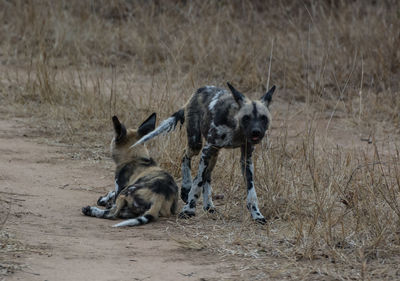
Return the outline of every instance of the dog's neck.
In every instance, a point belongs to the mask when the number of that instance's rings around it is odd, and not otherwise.
[[[128,162],[122,163],[116,167],[115,176],[116,185],[118,185],[120,191],[121,190],[126,187],[129,182],[131,178],[135,178],[144,170],[157,165],[155,161],[150,157],[140,157],[132,160]]]
[[[129,167],[127,166],[134,167],[145,167],[156,166],[157,164],[153,158],[149,157],[138,157],[129,161],[118,164],[117,165],[116,170],[121,170],[125,167]]]

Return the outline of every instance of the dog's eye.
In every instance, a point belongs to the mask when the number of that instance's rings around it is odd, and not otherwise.
[[[265,115],[261,116],[260,118],[263,123],[267,123],[268,121],[268,120],[267,116],[263,116]]]
[[[250,116],[249,115],[245,115],[244,117],[243,115],[242,121],[245,123],[249,121],[250,120]]]

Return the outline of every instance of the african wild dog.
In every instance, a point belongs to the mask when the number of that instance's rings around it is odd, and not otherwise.
[[[231,93],[224,89],[212,86],[208,86],[198,89],[192,96],[187,104],[169,118],[165,120],[153,131],[139,140],[132,148],[162,133],[174,130],[178,121],[182,124],[186,121],[186,127],[188,144],[182,162],[182,181],[181,198],[186,203],[179,217],[187,217],[194,216],[196,203],[202,191],[203,193],[203,208],[211,213],[215,211],[211,194],[211,174],[216,162],[220,148],[241,148],[241,169],[247,185],[247,207],[253,219],[261,223],[266,223],[265,219],[259,210],[253,179],[253,170],[252,153],[254,149],[254,145],[260,143],[271,121],[269,106],[275,89],[275,85],[259,100],[253,101],[247,98],[227,82]],[[202,154],[197,175],[192,184],[191,171],[191,158],[202,150]],[[202,136],[205,140],[205,144],[202,149]]]
[[[131,129],[127,130],[115,115],[112,119],[114,127],[115,135],[111,143],[111,151],[113,160],[116,164],[115,179],[115,191],[111,191],[105,196],[99,198],[97,205],[106,206],[104,210],[97,207],[93,207],[89,206],[82,208],[83,214],[96,217],[110,219],[125,218],[129,219],[115,225],[115,227],[124,226],[132,226],[144,224],[156,219],[160,216],[169,216],[176,213],[178,193],[178,188],[172,176],[158,166],[150,156],[144,145],[137,146],[133,148],[130,148],[135,142],[155,128],[156,115],[154,112],[148,119],[141,124],[137,130]]]

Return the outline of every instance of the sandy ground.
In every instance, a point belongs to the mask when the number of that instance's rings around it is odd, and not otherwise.
[[[221,270],[225,265],[216,257],[201,251],[193,251],[180,248],[170,235],[169,229],[174,227],[174,218],[161,220],[156,223],[142,227],[118,229],[111,228],[112,221],[86,217],[81,214],[81,207],[95,203],[97,199],[105,190],[112,189],[111,171],[99,164],[86,160],[73,160],[68,153],[68,147],[47,144],[32,131],[27,128],[20,119],[0,120],[0,196],[4,202],[11,202],[11,211],[2,230],[14,235],[18,240],[31,249],[13,257],[22,265],[22,269],[4,279],[7,280],[174,280],[220,280],[229,277],[226,270]]]
[[[21,118],[6,118],[7,114],[0,114],[0,230],[14,236],[16,240],[27,248],[23,251],[4,256],[0,256],[0,263],[9,260],[19,265],[15,273],[4,277],[4,280],[186,280],[247,280],[246,276],[257,276],[260,267],[269,268],[279,268],[274,271],[266,271],[271,278],[276,280],[289,279],[298,279],[295,274],[280,278],[279,266],[290,272],[293,264],[288,260],[265,258],[261,261],[253,260],[257,265],[253,271],[246,260],[239,258],[228,258],[210,254],[206,249],[198,251],[181,247],[173,238],[178,238],[182,231],[177,227],[176,218],[162,219],[155,223],[139,227],[115,229],[110,227],[116,222],[83,216],[80,211],[83,206],[94,205],[100,195],[113,188],[113,165],[109,159],[93,160],[82,160],[78,157],[74,157],[78,149],[53,142],[54,137],[47,137],[46,132],[30,128],[32,121]],[[319,144],[339,145],[346,149],[360,149],[373,153],[373,146],[363,139],[369,138],[369,131],[357,131],[342,120],[333,120],[327,131],[328,119],[319,120],[317,139]],[[385,133],[384,128],[375,131],[376,141],[384,154],[389,153],[400,141],[396,135]],[[304,124],[294,113],[288,133],[288,141],[294,141],[305,129]],[[282,105],[276,112],[277,116],[273,129],[274,135],[279,135],[283,123],[285,110]],[[319,267],[318,263],[297,264],[304,269]],[[337,280],[318,277],[314,280]],[[263,280],[266,275],[262,277],[253,279]],[[330,132],[325,139],[325,131]],[[246,272],[239,272],[241,267]]]

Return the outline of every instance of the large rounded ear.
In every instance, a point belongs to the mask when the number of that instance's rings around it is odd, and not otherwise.
[[[264,95],[261,98],[261,100],[268,108],[270,103],[271,103],[273,94],[276,88],[275,84],[274,86],[272,86],[270,90]]]
[[[156,113],[153,113],[139,126],[138,130],[138,134],[141,136],[143,136],[147,134],[155,129],[156,119]]]
[[[113,116],[112,118],[115,134],[115,140],[118,141],[122,140],[126,135],[127,132],[125,127],[124,125],[120,123],[119,118],[118,120],[117,116]]]
[[[244,104],[245,98],[245,96],[234,88],[228,81],[227,84],[235,100],[238,104],[240,107]]]

